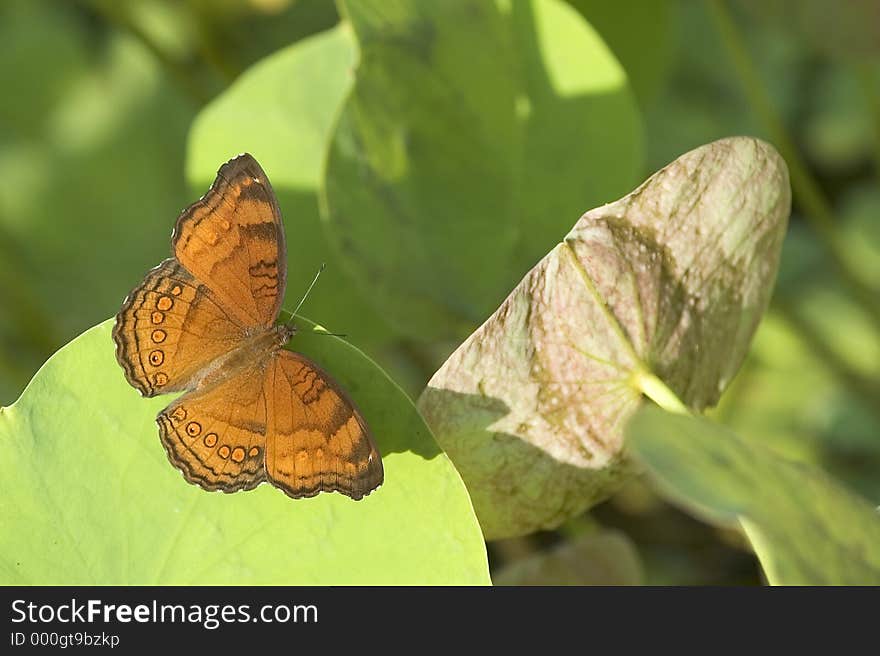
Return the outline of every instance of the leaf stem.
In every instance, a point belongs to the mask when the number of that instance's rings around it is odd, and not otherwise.
[[[769,97],[735,23],[722,0],[710,0],[709,7],[719,35],[727,50],[744,92],[757,116],[789,166],[791,183],[795,198],[804,212],[804,218],[819,237],[819,241],[827,250],[838,275],[853,295],[869,314],[876,325],[880,330],[880,295],[858,276],[852,267],[847,256],[848,250],[837,229],[837,224],[830,203],[800,155],[785,127],[781,117],[774,107]]]
[[[669,412],[679,414],[690,414],[689,409],[665,383],[652,373],[642,370],[634,372],[631,384],[643,394],[654,402],[663,409]]]

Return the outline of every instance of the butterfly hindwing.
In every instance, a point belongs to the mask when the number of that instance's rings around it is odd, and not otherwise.
[[[249,155],[243,154],[223,165],[208,193],[182,213],[176,224],[172,240],[173,252],[183,266],[212,290],[230,311],[236,314],[243,324],[255,326],[271,326],[276,319],[283,300],[286,276],[286,255],[283,226],[279,207],[267,177],[257,162]]]
[[[360,499],[381,484],[384,476],[382,462],[364,419],[334,380],[304,356],[282,349],[274,355],[266,374],[267,398],[269,402],[269,425],[266,444],[266,470],[269,481],[293,498],[313,496],[322,491],[338,491],[354,499]]]
[[[210,292],[171,257],[150,271],[140,285],[129,294],[117,316],[113,332],[117,358],[125,373],[127,380],[146,397],[186,389],[200,370],[219,356],[234,348],[244,336],[244,329],[223,309]]]
[[[267,362],[263,360],[250,369],[245,370],[205,389],[185,394],[157,415],[161,441],[172,464],[182,472],[186,480],[208,490],[220,490],[228,492],[254,488],[265,480],[264,455],[266,428],[266,401],[263,383]]]

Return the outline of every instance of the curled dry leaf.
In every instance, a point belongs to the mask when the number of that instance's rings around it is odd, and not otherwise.
[[[643,376],[651,373],[665,382],[689,407],[698,410],[714,404],[739,367],[771,294],[791,205],[787,166],[772,146],[753,138],[735,137],[708,144],[681,156],[624,198],[585,213],[566,237],[527,274],[494,314],[454,352],[432,379],[418,402],[420,410],[466,482],[487,540],[551,528],[607,497],[633,469],[622,450],[624,424],[639,406]]]

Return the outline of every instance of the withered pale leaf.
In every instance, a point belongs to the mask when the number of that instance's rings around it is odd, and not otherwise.
[[[448,358],[419,399],[419,408],[466,482],[487,540],[551,528],[608,496],[633,469],[622,451],[623,427],[641,401],[640,379],[647,373],[661,378],[689,407],[698,410],[715,403],[740,365],[771,294],[790,209],[790,190],[786,165],[772,146],[754,138],[736,137],[713,142],[681,156],[622,199],[585,213],[561,242],[529,272],[496,312]]]

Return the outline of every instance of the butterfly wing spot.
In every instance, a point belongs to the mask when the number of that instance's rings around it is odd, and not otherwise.
[[[151,365],[156,366],[160,366],[164,361],[164,355],[163,351],[157,349],[151,352],[149,356],[149,361]]]
[[[185,420],[187,416],[187,412],[184,408],[179,406],[169,415],[178,422]]]
[[[244,449],[240,447],[237,447],[232,451],[231,458],[234,462],[239,463],[243,462],[245,458],[245,453],[246,453]]]
[[[209,432],[211,433],[206,434],[204,438],[204,444],[210,448],[215,446],[218,440],[217,434],[213,432]]]
[[[231,226],[231,224],[228,220],[224,219],[222,219],[219,223],[220,226],[222,230],[226,231],[230,230]]]
[[[145,396],[186,389],[193,386],[194,376],[212,361],[231,350],[246,333],[245,329],[221,306],[211,292],[176,260],[171,257],[149,271],[142,282],[128,295],[116,317],[113,333],[117,360],[123,368],[127,380]],[[156,366],[161,366],[169,379],[160,391],[152,384]],[[158,365],[149,358],[158,343],[162,345],[162,364]]]
[[[196,437],[201,433],[202,429],[201,425],[198,422],[192,421],[187,424],[186,429],[186,433],[191,437]]]
[[[226,445],[222,445],[218,450],[218,454],[221,458],[225,459],[229,457],[231,451],[230,447]]]
[[[249,457],[254,458],[258,457],[260,455],[260,451],[259,447],[252,447],[249,451],[248,453]]]
[[[168,376],[163,372],[157,372],[154,377],[154,382],[155,386],[160,387],[166,385],[168,381]]]

